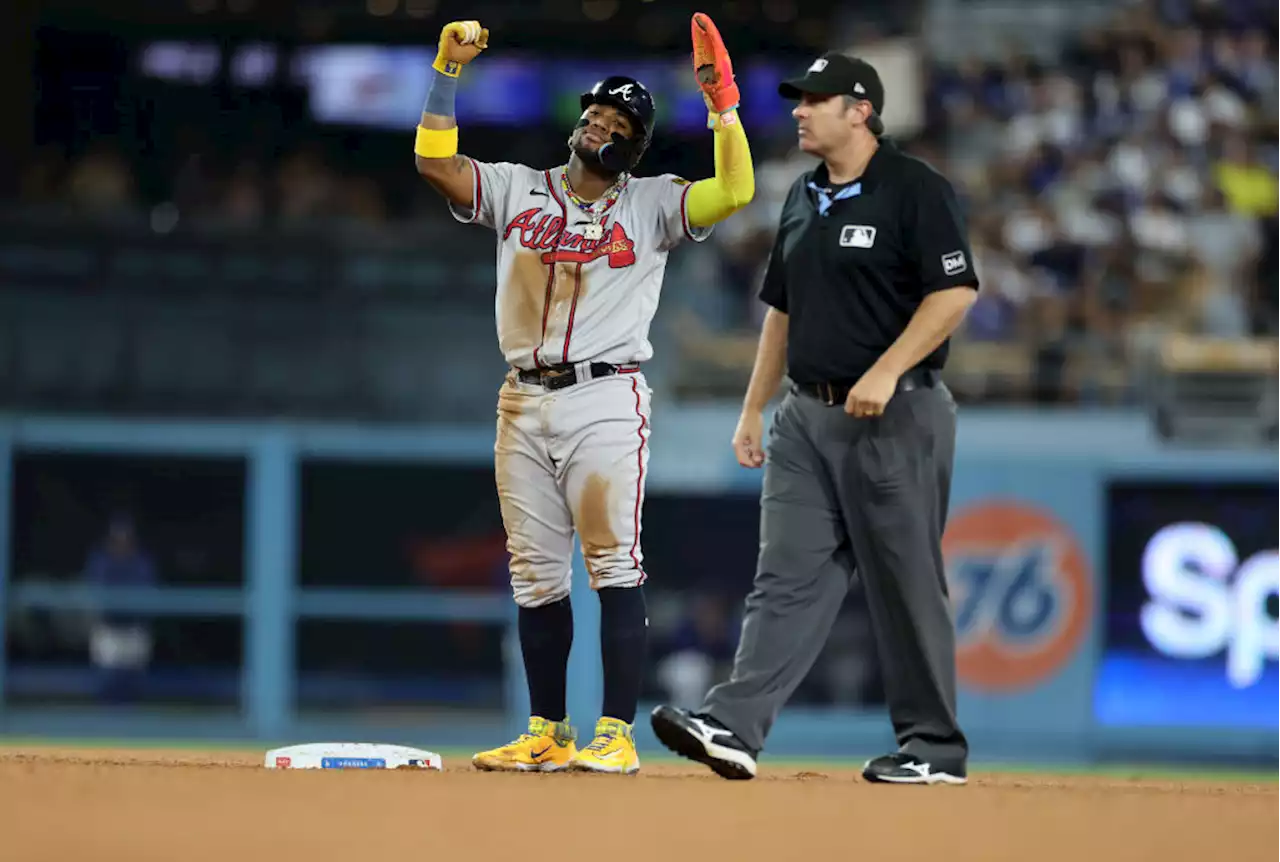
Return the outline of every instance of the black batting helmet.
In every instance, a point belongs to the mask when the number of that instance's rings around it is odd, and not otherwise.
[[[623,76],[611,76],[600,81],[589,91],[581,95],[581,107],[584,113],[591,104],[610,105],[626,113],[637,126],[637,130],[630,140],[616,136],[612,142],[601,147],[600,158],[602,163],[614,170],[629,170],[635,167],[651,142],[655,123],[655,106],[652,96],[645,86],[634,78]]]

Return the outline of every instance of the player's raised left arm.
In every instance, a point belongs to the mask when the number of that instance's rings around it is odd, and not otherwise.
[[[754,170],[748,141],[738,116],[740,94],[734,78],[731,62],[717,28],[708,16],[696,12],[691,23],[695,73],[709,110],[708,123],[714,134],[715,175],[692,184],[687,195],[687,217],[691,227],[708,227],[725,219],[747,205],[754,197]]]
[[[734,109],[722,114],[715,114],[714,141],[715,175],[698,181],[690,187],[687,203],[689,223],[694,227],[706,227],[722,221],[748,204],[754,196],[754,170],[748,141]]]

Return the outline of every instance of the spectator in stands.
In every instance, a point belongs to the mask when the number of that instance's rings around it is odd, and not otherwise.
[[[1239,214],[1256,218],[1275,215],[1277,211],[1277,181],[1275,173],[1262,164],[1255,150],[1245,136],[1237,131],[1224,136],[1220,152],[1213,163],[1213,178],[1231,210]]]
[[[714,592],[699,592],[681,604],[681,616],[673,630],[654,644],[655,652],[660,655],[654,669],[656,680],[663,692],[663,699],[675,704],[692,708],[698,705],[709,687],[724,677],[732,662],[740,622],[730,611],[726,596]]]
[[[1234,285],[1244,290],[1254,278],[1256,265],[1262,250],[1263,240],[1260,222],[1243,213],[1228,208],[1226,197],[1220,189],[1208,184],[1201,189],[1200,198],[1188,221],[1188,245],[1190,253],[1207,268],[1209,274],[1225,284]]]
[[[141,676],[149,665],[152,652],[152,635],[148,618],[137,614],[108,611],[95,613],[90,629],[90,661],[100,674],[100,696],[109,701],[125,700],[135,696]],[[87,584],[99,588],[156,586],[158,580],[155,563],[150,554],[140,546],[133,518],[122,512],[111,517],[105,539],[91,550],[85,565],[83,577]]]

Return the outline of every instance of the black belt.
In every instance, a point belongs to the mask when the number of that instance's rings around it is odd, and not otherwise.
[[[622,373],[632,373],[639,370],[639,365],[618,365],[601,362],[594,362],[589,364],[589,376],[579,377],[577,367],[572,364],[563,364],[528,370],[519,368],[517,374],[519,382],[539,385],[549,390],[558,390],[587,380],[616,375]]]
[[[857,381],[831,381],[819,383],[797,383],[794,388],[801,393],[817,399],[830,406],[844,403],[850,390]],[[941,381],[941,374],[936,369],[915,368],[903,374],[898,381],[896,392],[907,392],[921,388],[932,388]]]

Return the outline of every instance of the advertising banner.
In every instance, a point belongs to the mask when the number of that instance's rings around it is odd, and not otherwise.
[[[1277,593],[1280,571],[1277,553],[1277,486],[1275,482],[1206,480],[1110,481],[1106,493],[1106,517],[1108,582],[1103,654],[1097,674],[1094,696],[1095,720],[1104,727],[1277,729],[1277,656],[1280,651],[1280,631],[1277,627]]]
[[[1087,750],[1092,680],[1095,667],[1099,598],[1104,576],[1099,553],[1098,474],[1092,463],[1064,460],[1034,463],[1007,455],[958,459],[954,476],[951,510],[942,544],[956,628],[959,711],[976,752],[1032,757],[1059,756],[1067,759]]]
[[[1084,644],[1093,607],[1093,573],[1085,553],[1073,531],[1048,510],[1012,500],[989,501],[963,509],[949,525],[943,541],[957,629],[957,674],[961,684],[973,691],[988,693],[1010,693],[1026,690],[1050,680],[1067,666]]]

